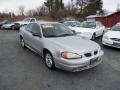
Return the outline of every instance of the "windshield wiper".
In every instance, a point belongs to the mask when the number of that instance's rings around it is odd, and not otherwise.
[[[66,36],[73,36],[75,34],[63,34],[58,36],[61,36],[59,37]]]
[[[55,35],[50,35],[48,36],[44,36],[47,37],[59,37]]]
[[[75,34],[62,34],[60,35],[52,35],[46,36],[44,36],[49,38],[50,37],[60,37],[69,36],[73,36]]]

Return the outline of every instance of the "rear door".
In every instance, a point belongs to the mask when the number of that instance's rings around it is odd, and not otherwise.
[[[33,23],[29,24],[26,26],[25,27],[24,33],[23,37],[26,44],[31,47],[32,43],[31,44],[32,32],[32,28],[33,24],[31,24]]]

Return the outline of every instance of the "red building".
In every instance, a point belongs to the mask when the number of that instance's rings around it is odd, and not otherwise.
[[[87,20],[94,20],[99,21],[104,25],[107,27],[111,27],[117,23],[120,22],[120,11],[118,12],[116,12],[108,15],[102,16],[95,16],[91,17],[89,16],[88,15]]]

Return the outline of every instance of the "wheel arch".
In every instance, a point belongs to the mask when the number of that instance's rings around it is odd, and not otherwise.
[[[23,36],[22,35],[18,36],[21,38],[19,39],[23,39]]]
[[[51,55],[52,53],[49,49],[45,48],[44,47],[42,51],[42,55],[44,58],[44,54],[47,52],[49,52]]]

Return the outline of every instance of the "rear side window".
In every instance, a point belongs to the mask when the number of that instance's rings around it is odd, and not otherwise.
[[[32,30],[33,24],[29,24],[26,26],[26,30],[30,32],[32,32]]]

